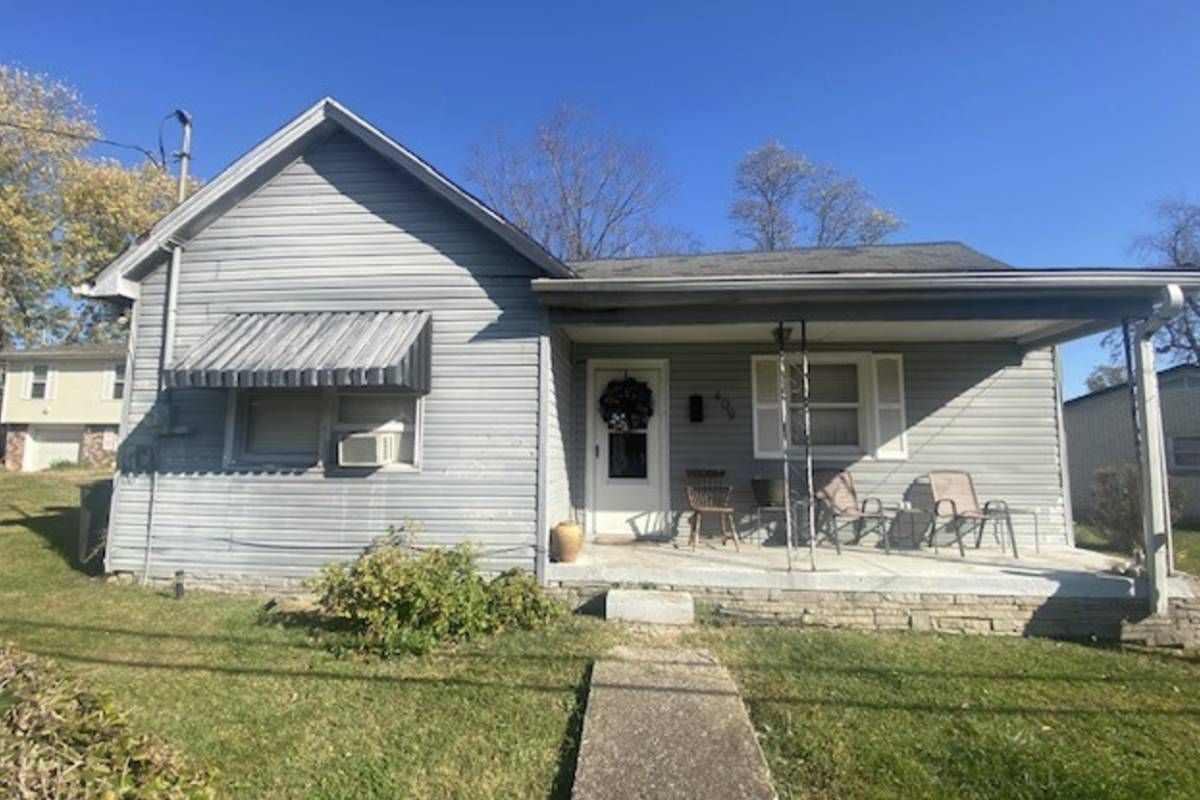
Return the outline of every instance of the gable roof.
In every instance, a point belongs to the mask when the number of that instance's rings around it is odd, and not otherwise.
[[[639,258],[604,259],[569,263],[579,277],[588,279],[697,277],[706,276],[770,276],[822,273],[877,273],[997,271],[1014,269],[1010,265],[983,254],[959,242],[929,242],[822,248],[808,247],[766,252],[721,252]]]
[[[190,240],[219,216],[279,172],[312,145],[340,129],[349,133],[507,243],[552,277],[572,277],[573,272],[530,237],[435,168],[330,97],[326,96],[250,150],[163,218],[100,272],[91,286],[81,288],[83,294],[99,297],[137,297],[136,283],[155,262],[161,250]]]
[[[1089,392],[1064,402],[1065,407],[1110,394],[1116,391],[1128,389],[1128,382],[1124,381],[1104,388]],[[1200,377],[1200,366],[1189,364],[1182,364],[1157,371],[1160,384],[1166,379],[1184,375],[1191,375]]]

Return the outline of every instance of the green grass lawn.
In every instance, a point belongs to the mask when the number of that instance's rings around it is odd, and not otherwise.
[[[761,738],[777,788],[783,798],[1197,798],[1200,794],[1200,666],[1195,659],[1107,650],[1039,640],[897,634],[866,634],[809,630],[709,629],[695,637],[715,651],[735,674]]]
[[[1177,570],[1196,576],[1200,576],[1200,529],[1181,527],[1173,529],[1173,538],[1175,553],[1175,565]],[[1112,552],[1106,539],[1100,532],[1085,523],[1076,522],[1074,526],[1077,544],[1081,547],[1107,552]]]
[[[261,600],[193,592],[179,602],[161,592],[91,580],[70,566],[77,496],[70,474],[34,476],[0,475],[0,636],[31,652],[55,658],[94,688],[110,690],[131,714],[132,722],[219,771],[218,789],[228,797],[417,797],[422,798],[567,797],[588,665],[617,641],[636,634],[577,617],[544,632],[505,635],[432,656],[370,663],[334,658],[298,628],[261,623]],[[1200,663],[1191,659],[1017,639],[753,629],[698,629],[685,638],[712,647],[733,670],[759,729],[777,787],[785,798],[1015,798],[1200,797]]]
[[[138,727],[157,734],[192,757],[221,771],[218,788],[229,797],[566,797],[574,762],[571,741],[588,664],[611,643],[613,631],[595,620],[574,618],[545,632],[506,635],[427,658],[371,663],[336,658],[308,640],[303,630],[259,623],[262,600],[193,592],[180,602],[160,592],[88,579],[70,567],[77,495],[69,474],[29,476],[0,474],[0,636],[31,652],[54,658],[95,687],[112,691]]]

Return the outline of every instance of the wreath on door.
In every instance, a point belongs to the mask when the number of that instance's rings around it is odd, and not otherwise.
[[[602,418],[610,431],[621,432],[646,428],[654,412],[652,391],[646,383],[629,377],[619,380],[613,380],[605,388],[599,399],[599,407]]]

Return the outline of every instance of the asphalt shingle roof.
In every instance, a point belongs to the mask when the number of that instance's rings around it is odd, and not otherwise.
[[[1011,266],[957,242],[920,243],[821,248],[810,247],[767,252],[729,252],[594,260],[568,263],[579,277],[588,279],[693,277],[703,275],[740,276],[859,272],[909,272],[930,271],[949,272],[1011,270]]]
[[[88,343],[84,344],[54,345],[16,350],[0,350],[0,361],[9,360],[27,360],[36,358],[93,357],[99,358],[113,356],[124,356],[126,352],[126,343]]]

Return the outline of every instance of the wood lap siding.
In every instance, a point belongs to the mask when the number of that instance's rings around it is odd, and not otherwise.
[[[1022,362],[1012,346],[972,343],[904,345],[892,343],[841,348],[903,354],[909,459],[897,461],[836,462],[853,470],[861,496],[878,496],[886,503],[897,504],[912,490],[914,480],[934,469],[961,469],[971,471],[982,499],[1004,498],[1015,508],[1038,509],[1041,544],[1062,545],[1067,543],[1056,412],[1054,365],[1050,351],[1030,352]],[[670,363],[671,506],[677,515],[686,508],[682,482],[685,468],[725,468],[739,511],[739,527],[751,529],[751,477],[780,477],[780,461],[753,459],[750,356],[770,353],[770,347],[741,344],[681,345],[622,345],[576,344],[574,397],[578,408],[585,408],[586,358],[668,358]],[[581,420],[574,431],[572,468],[579,487],[585,479],[586,427]],[[688,422],[688,396],[698,394],[704,396],[704,423]],[[1020,543],[1033,545],[1033,523],[1023,514],[1014,517]],[[716,391],[731,401],[735,418],[730,419],[714,398]],[[919,487],[909,497],[921,498]]]
[[[539,269],[351,137],[340,133],[320,144],[208,227],[185,250],[180,278],[176,354],[181,356],[227,313],[252,311],[425,310],[432,312],[432,390],[425,402],[421,473],[378,472],[365,477],[331,476],[321,472],[224,471],[225,393],[220,390],[177,390],[175,421],[190,433],[162,439],[153,554],[153,574],[166,575],[180,568],[197,575],[301,576],[334,559],[350,557],[376,537],[412,518],[422,526],[417,544],[476,543],[486,568],[533,567],[536,517],[538,386],[538,337],[547,331],[545,316],[528,286]],[[154,399],[166,271],[160,268],[144,281],[136,315],[136,352],[126,430],[126,449],[152,440],[139,425]],[[108,565],[110,570],[140,570],[143,558],[150,479],[145,474],[123,474],[119,481]]]

